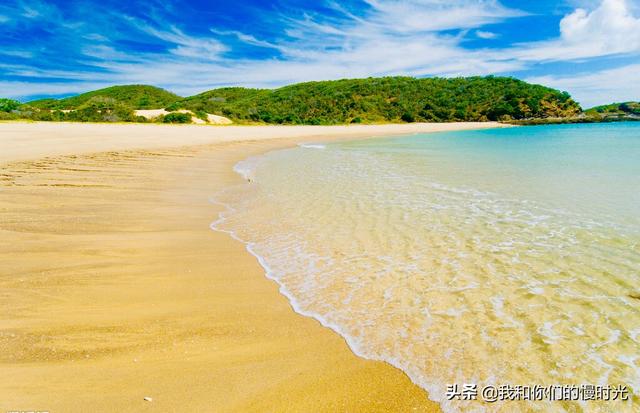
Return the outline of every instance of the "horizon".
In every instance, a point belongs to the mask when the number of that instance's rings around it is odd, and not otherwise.
[[[111,86],[131,84],[155,85],[184,97],[223,87],[275,88],[301,82],[391,76],[434,77],[507,76],[569,92],[583,108],[610,103],[640,100],[640,0],[566,0],[559,3],[548,0],[524,5],[514,0],[452,0],[413,0],[402,2],[387,0],[348,1],[339,4],[329,1],[312,6],[296,0],[284,0],[267,4],[255,2],[175,2],[165,5],[156,0],[121,3],[109,0],[99,2],[12,0],[0,7],[0,96],[26,101],[44,98],[61,98]]]

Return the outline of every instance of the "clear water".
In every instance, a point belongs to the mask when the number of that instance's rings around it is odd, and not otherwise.
[[[313,316],[345,337],[353,350],[363,357],[387,361],[401,369],[447,411],[640,411],[640,298],[640,247],[640,123],[623,124],[543,126],[432,134],[321,145],[307,145],[273,152],[241,162],[235,168],[252,182],[221,192],[215,198],[229,208],[212,227],[229,232],[246,243],[299,312]],[[547,403],[450,401],[445,397],[447,383],[489,385],[626,384],[633,394],[629,402],[551,402]]]

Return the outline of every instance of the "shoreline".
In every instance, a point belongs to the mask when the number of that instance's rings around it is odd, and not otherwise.
[[[225,234],[208,229],[217,212],[207,198],[216,190],[242,179],[231,169],[238,160],[313,139],[317,141],[411,133],[379,127],[378,134],[360,130],[337,131],[320,136],[316,127],[301,134],[299,128],[273,133],[273,127],[248,139],[245,130],[220,138],[230,127],[221,128],[213,136],[175,134],[176,127],[167,128],[160,135],[160,147],[147,132],[132,140],[130,125],[110,132],[99,129],[91,136],[93,124],[57,129],[45,145],[33,147],[38,137],[25,137],[37,123],[0,135],[0,149],[22,144],[0,160],[2,175],[0,182],[0,245],[6,252],[6,267],[0,270],[4,298],[1,342],[5,379],[0,381],[0,403],[5,410],[35,409],[55,411],[81,411],[89,406],[96,411],[139,411],[147,406],[165,409],[236,411],[275,409],[301,411],[316,408],[352,410],[367,409],[438,411],[438,406],[401,371],[386,363],[362,359],[353,354],[342,337],[312,319],[296,313],[243,245]],[[95,141],[108,132],[111,142]],[[49,128],[35,135],[53,133]]]
[[[509,127],[514,126],[493,122],[419,123],[370,125],[306,126],[237,126],[168,125],[154,124],[119,124],[56,122],[0,122],[0,165],[7,162],[40,158],[49,156],[85,154],[95,152],[146,149],[156,149],[203,145],[214,143],[279,139],[341,139],[412,134],[462,130]]]

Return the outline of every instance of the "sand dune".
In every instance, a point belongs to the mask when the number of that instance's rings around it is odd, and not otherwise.
[[[182,109],[174,112],[190,114],[192,115],[192,122],[196,124],[205,124],[207,123],[224,125],[234,123],[229,119],[220,115],[207,114],[207,122],[199,118],[192,112],[188,110]],[[164,109],[153,109],[149,110],[135,110],[135,115],[144,117],[151,120],[159,117],[160,116],[169,114],[171,112]]]

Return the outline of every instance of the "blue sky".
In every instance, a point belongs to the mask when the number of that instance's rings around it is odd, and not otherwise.
[[[185,96],[222,86],[274,87],[301,81],[391,75],[434,76],[507,75],[569,91],[585,107],[613,101],[640,100],[640,0],[547,0],[527,1],[505,0],[411,0],[247,1],[239,0],[141,1],[87,0],[81,1],[1,0],[0,5],[0,96],[26,100],[37,97],[69,95],[116,84],[144,83],[160,86]]]

